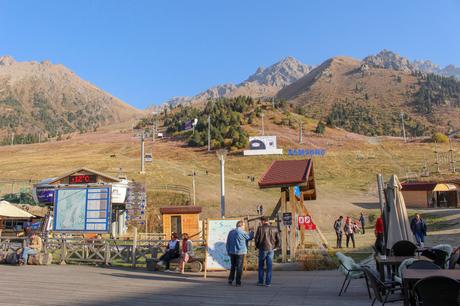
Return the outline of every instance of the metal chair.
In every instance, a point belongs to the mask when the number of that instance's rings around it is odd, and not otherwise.
[[[384,305],[387,303],[391,303],[404,300],[404,296],[402,292],[402,287],[398,283],[393,281],[391,282],[382,282],[379,278],[377,272],[372,270],[367,267],[362,267],[366,276],[366,278],[369,287],[371,287],[373,292],[374,298],[372,302],[371,306],[373,306],[377,300]]]
[[[408,269],[420,269],[433,270],[437,270],[441,269],[441,267],[432,262],[424,260],[417,260],[415,261],[406,267]]]
[[[417,250],[417,246],[413,243],[410,241],[404,240],[402,240],[397,242],[392,246],[391,250],[391,254],[395,256],[415,256],[416,250]]]
[[[459,301],[460,283],[452,278],[440,276],[432,276],[420,280],[416,283],[414,287],[415,297],[417,305],[430,306],[459,306]]]

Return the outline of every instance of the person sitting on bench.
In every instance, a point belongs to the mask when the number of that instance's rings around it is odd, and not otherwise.
[[[31,232],[30,241],[28,244],[28,246],[24,247],[24,249],[22,255],[22,259],[20,260],[20,264],[28,265],[28,261],[29,255],[36,255],[40,253],[42,249],[42,239],[35,232]],[[27,231],[29,229],[26,229],[26,233]]]
[[[194,256],[193,249],[192,241],[190,239],[189,241],[189,236],[187,233],[183,233],[182,235],[183,241],[182,239],[181,254],[179,265],[179,271],[182,275],[184,273],[185,265],[185,263],[189,262],[192,258]]]
[[[169,241],[167,246],[165,252],[160,258],[158,265],[162,265],[165,264],[165,267],[168,272],[170,268],[170,261],[173,259],[179,258],[180,256],[180,241],[178,240],[178,236],[176,233],[172,233],[171,236],[171,240]]]

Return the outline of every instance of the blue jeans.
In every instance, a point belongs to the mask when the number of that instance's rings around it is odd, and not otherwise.
[[[266,268],[267,268],[265,281],[265,285],[269,285],[271,284],[272,272],[272,263],[274,255],[274,251],[272,250],[269,251],[259,250],[259,256],[258,261],[259,259],[258,270],[258,283],[263,285],[264,281],[264,267],[266,262]]]
[[[24,261],[24,264],[27,265],[29,255],[35,255],[37,254],[36,250],[28,247],[25,247],[23,252],[22,257]]]
[[[424,236],[423,232],[417,232],[416,230],[415,234],[415,238],[416,238],[417,245],[421,246],[424,241]]]

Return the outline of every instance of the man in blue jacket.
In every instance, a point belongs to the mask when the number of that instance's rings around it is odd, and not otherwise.
[[[231,268],[228,280],[229,285],[232,285],[235,278],[235,271],[236,273],[236,286],[241,286],[241,280],[243,268],[243,263],[244,257],[247,253],[247,244],[249,240],[253,239],[254,234],[252,230],[249,234],[245,232],[244,228],[245,226],[243,221],[237,221],[236,228],[230,231],[227,238],[226,245],[227,252],[230,257],[231,261]]]

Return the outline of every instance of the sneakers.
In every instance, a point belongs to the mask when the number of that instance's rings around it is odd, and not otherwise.
[[[271,284],[265,284],[265,287],[271,287]]]
[[[234,283],[232,281],[228,281],[228,283],[230,286]]]
[[[257,286],[264,286],[264,284],[262,283],[257,283]]]
[[[164,263],[161,259],[160,261],[158,261],[157,265],[158,265],[162,266]]]

